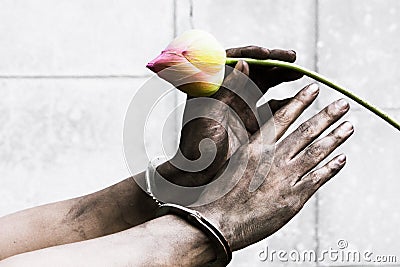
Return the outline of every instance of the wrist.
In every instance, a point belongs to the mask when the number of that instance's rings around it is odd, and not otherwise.
[[[169,243],[166,247],[171,248],[171,251],[165,251],[173,257],[168,257],[172,261],[164,265],[173,266],[203,266],[215,260],[216,256],[213,245],[205,234],[200,230],[186,222],[185,220],[175,215],[169,214],[158,218],[151,222],[156,222],[156,225],[163,225],[165,226],[156,228],[162,230],[158,233],[153,231],[153,235],[158,239],[161,237],[166,237],[162,240]]]
[[[232,252],[229,243],[225,238],[219,229],[215,227],[215,225],[207,219],[198,211],[174,204],[164,204],[159,207],[157,212],[157,216],[161,216],[171,214],[175,215],[181,218],[186,222],[199,230],[211,241],[216,257],[213,261],[206,266],[225,266],[231,261],[232,257]]]
[[[232,250],[233,251],[237,250],[235,234],[232,226],[228,216],[227,217],[226,211],[220,212],[218,205],[212,205],[216,202],[206,205],[193,207],[193,210],[198,211],[220,231],[224,237],[229,243]]]

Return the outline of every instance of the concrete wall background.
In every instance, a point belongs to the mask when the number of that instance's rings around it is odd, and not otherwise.
[[[192,0],[136,1],[77,0],[69,1],[56,1],[0,0],[0,144],[0,215],[37,205],[90,193],[117,182],[129,175],[122,153],[122,132],[125,112],[135,92],[151,74],[144,66],[176,35],[190,28],[201,28],[212,33],[227,47],[252,44],[273,48],[284,48],[297,50],[299,64],[314,69],[346,86],[400,120],[400,91],[399,87],[400,67],[399,47],[400,25],[400,2],[395,0],[379,1],[375,0],[231,1]],[[352,110],[346,118],[354,123],[356,132],[349,142],[340,149],[348,155],[348,163],[345,169],[322,189],[293,220],[273,236],[235,254],[231,266],[292,266],[297,264],[286,262],[259,262],[257,253],[266,246],[272,249],[323,250],[336,247],[338,239],[345,239],[351,249],[373,251],[375,255],[396,255],[400,262],[400,233],[397,228],[400,217],[399,204],[400,175],[397,169],[400,157],[400,134],[376,117],[352,102]],[[304,78],[294,83],[282,85],[271,90],[267,97],[287,97],[308,83],[309,79]],[[318,110],[340,96],[322,85],[321,93],[318,101],[303,118]],[[146,158],[138,158],[138,168],[146,166]],[[182,94],[176,93],[176,99],[182,99]],[[143,151],[138,141],[138,151]],[[346,265],[337,262],[332,265]]]

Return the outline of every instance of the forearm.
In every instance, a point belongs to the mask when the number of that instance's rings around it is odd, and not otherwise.
[[[102,236],[124,230],[154,218],[154,211],[156,207],[153,201],[143,190],[139,188],[131,177],[117,184],[97,192],[82,197],[58,202],[37,207],[22,211],[0,218],[0,260],[10,256],[25,252],[58,245],[81,241]],[[142,172],[137,176],[143,176]]]
[[[19,255],[0,262],[0,266],[38,266],[42,267],[51,266],[90,266],[189,266],[204,266],[205,263],[210,262],[215,258],[214,251],[207,237],[200,231],[179,218],[172,215],[168,215],[150,221],[127,230],[111,235],[86,241],[36,251]]]

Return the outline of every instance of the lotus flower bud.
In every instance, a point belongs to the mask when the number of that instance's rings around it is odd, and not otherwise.
[[[204,31],[198,30],[190,30],[185,32],[172,41],[162,53],[155,59],[148,63],[146,67],[155,72],[158,76],[174,85],[174,86],[191,96],[208,96],[214,94],[222,84],[224,77],[226,57],[226,53],[224,49],[212,35]]]

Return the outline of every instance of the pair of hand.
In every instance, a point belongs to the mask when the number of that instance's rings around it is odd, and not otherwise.
[[[336,101],[302,124],[293,132],[284,139],[280,140],[289,127],[316,98],[318,94],[318,88],[315,84],[306,87],[292,98],[279,101],[273,100],[263,106],[256,108],[256,103],[269,88],[281,83],[298,79],[301,75],[284,69],[253,66],[241,61],[237,63],[234,70],[226,77],[222,88],[210,98],[217,101],[198,102],[188,98],[184,114],[184,125],[181,132],[180,151],[171,161],[158,169],[162,176],[174,183],[185,186],[196,186],[203,185],[218,177],[229,177],[233,184],[221,185],[233,188],[222,195],[220,191],[213,189],[206,189],[198,200],[199,205],[195,208],[216,224],[231,244],[233,250],[238,250],[262,239],[277,231],[295,215],[318,189],[344,166],[346,159],[344,155],[339,155],[320,168],[313,170],[316,166],[353,133],[353,126],[348,122],[343,123],[325,137],[313,143],[315,139],[349,110],[349,104],[343,100]],[[274,50],[251,46],[227,50],[228,57],[249,57],[261,59],[274,59],[294,62],[296,57],[294,51]],[[198,164],[201,157],[211,161],[203,170],[196,172],[181,170],[177,166],[185,166],[185,169],[194,170],[197,166],[187,166]],[[210,114],[209,118],[195,118],[195,114]],[[203,139],[211,140],[213,145],[201,144]],[[244,80],[242,75],[247,75],[252,82]],[[214,149],[216,153],[206,154]],[[255,84],[260,89],[255,91]]]

